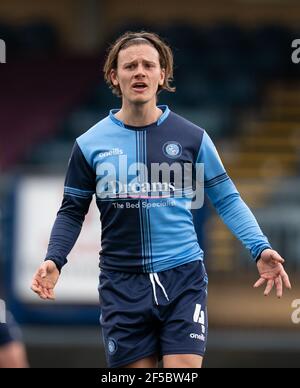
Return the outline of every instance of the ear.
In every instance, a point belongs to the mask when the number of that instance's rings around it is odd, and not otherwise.
[[[111,81],[114,86],[118,86],[119,84],[117,75],[117,71],[114,69],[112,69],[110,73],[110,75]]]
[[[165,69],[162,69],[161,72],[161,76],[159,81],[159,85],[162,86],[164,84],[165,78]]]

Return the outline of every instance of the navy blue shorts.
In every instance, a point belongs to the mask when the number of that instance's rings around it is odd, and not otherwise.
[[[100,321],[108,367],[121,367],[154,354],[158,354],[159,360],[163,355],[174,354],[195,354],[204,356],[206,348],[208,323],[207,318],[207,276],[204,264],[199,260],[168,270],[157,273],[130,273],[101,270],[99,291],[100,295],[101,314]]]

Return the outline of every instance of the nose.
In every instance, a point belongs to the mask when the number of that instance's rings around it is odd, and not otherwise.
[[[140,77],[144,77],[145,75],[143,64],[140,63],[136,68],[136,70],[134,76],[136,78]]]

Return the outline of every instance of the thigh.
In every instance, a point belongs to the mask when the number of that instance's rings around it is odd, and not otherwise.
[[[100,321],[107,363],[108,367],[131,367],[137,362],[141,365],[146,363],[151,366],[155,365],[154,360],[159,349],[158,342],[159,339],[157,323],[152,313],[152,297],[151,284],[148,277],[143,274],[132,274],[108,272],[101,272],[99,289],[100,295],[101,314]]]
[[[163,356],[163,367],[166,368],[202,368],[203,358],[203,357],[199,355],[189,354],[174,354],[170,355],[167,355]]]
[[[0,368],[26,368],[28,367],[25,350],[22,344],[16,342],[12,342],[0,347]]]
[[[184,273],[180,277],[187,280],[174,296],[165,312],[162,327],[160,334],[160,343],[163,356],[172,355],[178,355],[178,359],[185,363],[187,359],[193,359],[193,364],[201,365],[206,349],[208,327],[207,306],[207,278],[205,269],[202,263],[198,262],[181,269]],[[191,357],[184,357],[179,355],[191,355]],[[174,356],[169,358],[173,360]]]
[[[155,355],[139,360],[136,361],[130,364],[122,366],[124,368],[157,368],[158,366],[158,355],[155,354]]]

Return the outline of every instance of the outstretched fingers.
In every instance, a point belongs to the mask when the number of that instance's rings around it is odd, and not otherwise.
[[[55,295],[53,289],[50,289],[49,292],[49,297],[47,297],[51,300],[55,300]]]
[[[258,288],[259,287],[265,283],[266,279],[262,278],[261,278],[254,284],[254,288]]]
[[[285,271],[283,270],[280,275],[283,281],[284,286],[289,289],[293,288],[292,287],[290,282],[289,277]]]
[[[47,299],[53,300],[55,299],[53,290],[51,289],[49,289],[45,287],[43,289],[44,294],[47,296]]]
[[[41,279],[40,274],[39,276],[40,270],[38,270],[32,281],[31,290],[35,292],[40,298],[44,300],[48,299],[47,291],[43,285],[43,279]]]
[[[277,297],[280,298],[282,297],[283,293],[283,285],[281,276],[279,276],[275,279],[276,293]]]
[[[32,282],[31,289],[33,291],[38,294],[42,293],[41,292],[41,288],[39,283],[37,279],[35,277]]]
[[[265,296],[268,296],[273,288],[274,284],[274,280],[268,280],[268,282],[265,290],[264,293]]]

